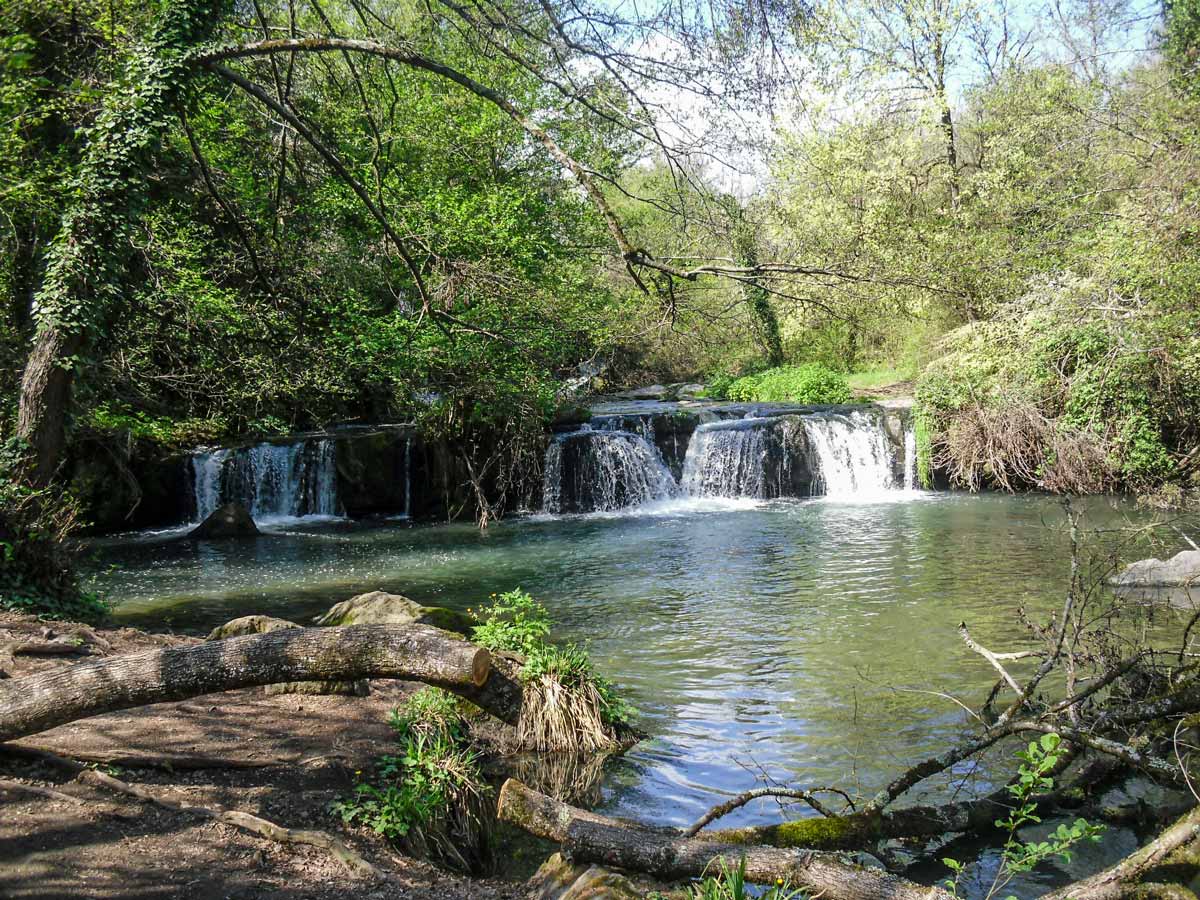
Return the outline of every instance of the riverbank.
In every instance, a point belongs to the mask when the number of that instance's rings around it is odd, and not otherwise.
[[[401,854],[367,831],[344,828],[329,806],[352,789],[356,772],[396,746],[387,714],[419,686],[393,681],[373,681],[368,697],[291,695],[268,696],[259,687],[96,716],[6,745],[0,757],[0,895],[9,898],[152,898],[177,896],[322,900],[345,897],[351,874],[328,853],[313,847],[269,840],[224,823],[137,800],[78,778],[37,754],[42,751],[92,764],[98,771],[178,804],[247,812],[290,829],[314,829],[334,834],[386,875],[382,880],[361,882],[362,897],[454,900],[522,898],[529,894],[524,882],[462,877]],[[121,628],[89,628],[106,656],[200,643],[198,638]],[[0,646],[69,633],[85,626],[44,622],[22,614],[0,612]],[[81,657],[16,655],[7,673],[14,678],[71,664]]]

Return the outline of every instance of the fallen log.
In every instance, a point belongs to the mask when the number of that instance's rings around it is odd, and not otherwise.
[[[1112,866],[1090,877],[1043,896],[1043,900],[1120,900],[1135,894],[1137,884],[1155,868],[1171,862],[1173,857],[1186,851],[1200,841],[1200,807],[1196,807],[1160,834],[1157,838]],[[1199,860],[1192,860],[1193,873]]]
[[[924,886],[879,869],[858,865],[852,858],[830,852],[725,843],[707,837],[687,837],[680,830],[645,827],[581,810],[533,790],[511,778],[502,786],[498,806],[498,818],[541,838],[557,842],[571,859],[647,873],[669,881],[700,877],[717,871],[722,862],[735,868],[744,860],[747,881],[771,884],[782,878],[795,888],[818,894],[825,900],[951,900],[951,895],[941,888]]]
[[[507,666],[494,667],[488,651],[434,627],[419,625],[396,626],[364,625],[338,628],[288,629],[195,645],[103,658],[0,682],[0,742],[25,737],[76,720],[108,712],[248,687],[293,681],[374,678],[390,678],[419,681],[459,694],[505,722],[516,724],[521,708],[521,687]]]

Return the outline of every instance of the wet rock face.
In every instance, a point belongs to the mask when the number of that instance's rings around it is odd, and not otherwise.
[[[774,418],[721,421],[700,426],[692,436],[692,443],[682,477],[682,487],[691,496],[749,497],[768,499],[783,497],[805,497],[812,494],[819,475],[818,465],[803,422],[797,416],[782,416]]]
[[[261,534],[248,510],[240,504],[231,502],[222,505],[213,512],[199,525],[188,534],[189,539],[200,540],[213,540],[252,537]]]

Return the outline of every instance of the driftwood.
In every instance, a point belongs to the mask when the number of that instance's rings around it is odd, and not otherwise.
[[[571,859],[649,873],[669,881],[695,878],[715,871],[721,862],[735,867],[744,859],[747,881],[770,884],[780,879],[826,900],[950,900],[951,895],[941,888],[923,886],[880,869],[861,866],[851,858],[828,852],[725,843],[705,837],[688,837],[678,830],[650,828],[583,811],[533,790],[510,778],[500,790],[498,817],[538,837],[558,842]]]
[[[511,666],[493,666],[489,652],[431,626],[363,626],[336,628],[289,629],[191,646],[103,658],[0,682],[0,742],[35,734],[65,723],[108,712],[242,688],[290,681],[369,678],[391,678],[420,681],[459,694],[505,722],[514,723],[519,719],[522,691]]]

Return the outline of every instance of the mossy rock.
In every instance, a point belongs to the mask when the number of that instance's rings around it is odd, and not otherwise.
[[[368,682],[364,679],[352,681],[310,681],[288,682],[265,686],[265,693],[270,696],[293,694],[306,695],[339,695],[363,697],[369,695],[370,691]]]
[[[530,900],[641,900],[645,895],[626,876],[602,867],[581,865],[565,859],[561,853],[555,853],[540,867],[528,884]]]
[[[232,620],[212,630],[205,640],[214,641],[239,636],[268,633],[277,630],[287,628],[301,628],[298,624],[290,621],[263,615],[249,615]]]
[[[316,624],[327,626],[340,626],[362,624],[384,624],[388,625],[425,624],[445,630],[467,636],[474,625],[473,620],[465,614],[442,607],[423,606],[404,596],[380,591],[372,591],[336,604],[326,613],[315,620]]]

